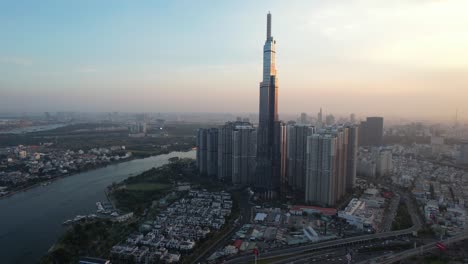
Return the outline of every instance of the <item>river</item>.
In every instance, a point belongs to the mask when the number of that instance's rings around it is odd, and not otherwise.
[[[106,199],[104,191],[106,187],[114,182],[118,182],[132,175],[136,175],[148,169],[166,164],[171,157],[195,158],[195,150],[187,152],[174,152],[164,155],[160,155],[142,159],[137,159],[78,174],[54,181],[46,186],[39,186],[4,199],[0,199],[0,263],[23,263],[28,264],[37,262],[63,233],[65,229],[61,224],[66,220],[80,215],[95,213],[96,209],[95,203]]]

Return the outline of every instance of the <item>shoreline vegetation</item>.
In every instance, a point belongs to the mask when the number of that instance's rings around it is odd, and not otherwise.
[[[107,188],[109,197],[116,206],[122,213],[133,212],[134,216],[129,220],[119,223],[100,219],[90,222],[77,224],[69,228],[50,249],[39,263],[76,263],[80,257],[86,256],[110,259],[110,249],[115,245],[125,240],[129,234],[138,230],[144,222],[155,218],[161,209],[186,195],[188,191],[178,190],[178,186],[189,184],[193,188],[202,188],[211,191],[223,190],[225,186],[221,183],[201,176],[197,173],[194,159],[171,157],[168,164],[145,171],[137,175],[129,177],[118,183],[113,184]],[[193,251],[182,259],[182,263],[193,260],[195,254],[204,251],[212,240],[220,237],[219,231],[197,245]],[[234,216],[238,216],[238,206],[235,200],[236,208],[226,222],[232,222]],[[225,231],[230,225],[226,225],[220,231]]]
[[[101,164],[86,168],[81,170],[66,174],[54,177],[41,179],[31,184],[21,188],[11,191],[7,195],[0,196],[0,200],[8,198],[13,196],[19,193],[27,191],[41,186],[45,183],[49,184],[55,181],[68,177],[74,176],[78,174],[100,169],[105,167],[138,159],[142,159],[156,156],[168,154],[172,152],[180,152],[189,151],[194,147],[189,145],[186,143],[180,145],[172,145],[165,149],[160,150],[156,151],[128,150],[133,154],[130,157],[116,161],[112,161],[105,164]]]

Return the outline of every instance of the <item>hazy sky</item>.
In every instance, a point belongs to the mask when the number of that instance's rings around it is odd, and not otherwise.
[[[158,112],[172,111],[209,112],[258,112],[258,84],[262,74],[262,48],[265,38],[266,12],[271,11],[273,18],[273,35],[277,41],[277,62],[280,94],[279,111],[285,113],[316,113],[321,105],[327,112],[342,114],[353,112],[359,114],[452,118],[458,106],[460,113],[468,115],[468,0],[390,0],[222,1],[120,1],[114,0],[42,1],[5,0],[0,2],[0,111],[135,111]]]

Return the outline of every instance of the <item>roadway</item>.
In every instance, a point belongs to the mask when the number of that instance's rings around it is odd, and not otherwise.
[[[236,223],[227,223],[233,226],[222,236],[196,258],[192,263],[192,264],[205,262],[208,257],[229,242],[232,236],[245,224],[250,223],[252,216],[252,207],[253,207],[250,203],[250,196],[247,191],[242,191],[239,202],[240,211],[240,215],[237,221],[233,221]]]
[[[355,244],[367,242],[373,240],[394,237],[409,235],[418,230],[419,230],[420,226],[413,225],[412,227],[404,230],[366,235],[346,238],[342,239],[326,241],[313,244],[310,244],[301,246],[284,248],[280,249],[272,250],[268,252],[261,253],[258,259],[263,260],[271,258],[282,257],[287,257],[291,256],[295,257],[299,254],[303,254],[310,251],[324,250],[334,248],[340,248],[355,245]],[[225,263],[247,263],[254,260],[254,256],[251,252],[247,252],[242,255],[233,258],[227,259]]]
[[[422,226],[420,218],[415,207],[414,200],[409,198],[407,194],[403,194],[397,190],[398,194],[402,197],[407,206],[410,215],[411,215],[413,226],[407,229],[395,231],[359,236],[327,241],[299,246],[277,249],[266,252],[260,252],[259,260],[263,260],[280,257],[291,257],[284,260],[294,259],[300,257],[297,255],[302,255],[306,254],[310,251],[324,250],[332,248],[340,248],[353,245],[358,243],[362,243],[378,239],[382,239],[401,236],[410,235],[419,230]],[[225,263],[246,263],[254,261],[254,255],[250,252],[245,252],[241,255],[236,256],[227,259]]]
[[[364,261],[358,263],[358,264],[377,263],[385,264],[389,264],[409,258],[415,256],[423,254],[424,252],[431,251],[438,248],[436,246],[437,242],[431,242],[431,243],[415,248],[387,256],[383,257],[379,257]],[[468,231],[450,238],[440,241],[447,246],[453,243],[468,239]]]

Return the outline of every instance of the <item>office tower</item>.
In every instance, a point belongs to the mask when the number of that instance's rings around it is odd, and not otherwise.
[[[278,190],[280,181],[281,153],[280,144],[281,138],[281,124],[278,119],[278,82],[276,74],[275,56],[276,52],[275,46],[276,42],[271,34],[271,14],[267,14],[267,33],[263,53],[263,79],[260,84],[259,113],[259,118],[257,148],[257,168],[255,184],[255,188],[265,191],[267,198],[272,198]]]
[[[314,132],[314,127],[309,126],[300,124],[296,125],[292,124],[287,126],[287,150],[286,154],[287,166],[287,176],[288,184],[292,189],[297,191],[304,192],[305,188],[305,184],[307,144],[307,137],[312,135]]]
[[[346,187],[346,191],[349,192],[355,187],[357,164],[358,142],[359,129],[357,125],[352,125],[348,127],[348,153],[347,158]]]
[[[197,161],[197,166],[198,170],[201,175],[206,175],[207,173],[207,158],[208,154],[207,152],[208,148],[207,143],[207,137],[208,131],[209,130],[200,128],[197,132],[197,145],[196,143],[197,149],[196,156],[197,158],[196,163]]]
[[[323,127],[323,121],[322,108],[320,108],[320,110],[318,114],[317,115],[317,128],[319,129]]]
[[[232,135],[232,180],[233,184],[242,185],[246,186],[253,183],[255,173],[256,165],[256,144],[257,136],[256,131],[251,124],[241,124],[235,126]]]
[[[218,172],[218,129],[216,128],[211,128],[207,130],[206,138],[207,150],[207,156],[206,160],[207,174],[209,176],[216,176]]]
[[[362,121],[360,127],[359,146],[383,146],[383,122],[384,122],[382,117],[367,117],[366,121]]]
[[[351,142],[351,147],[349,140],[356,136],[357,130],[355,131],[349,127],[338,126],[330,128],[323,129],[308,137],[307,142],[305,193],[305,200],[306,202],[323,206],[332,206],[345,196],[348,185],[352,185],[355,172],[355,167],[352,162],[356,160],[355,151],[354,149],[356,145]],[[352,155],[352,157],[347,156]]]

